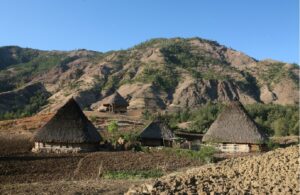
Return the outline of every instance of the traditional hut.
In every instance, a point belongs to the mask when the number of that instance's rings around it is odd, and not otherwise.
[[[179,138],[181,142],[180,143],[180,148],[195,150],[199,150],[202,142],[203,134],[198,133],[194,133],[183,131],[176,131],[175,134],[175,136]]]
[[[46,152],[65,153],[84,152],[96,150],[100,141],[101,141],[101,137],[97,131],[97,130],[84,114],[79,106],[72,97],[66,104],[62,106],[50,120],[49,122],[45,124],[42,128],[37,131],[33,138],[34,144],[33,152]]]
[[[157,121],[153,121],[141,132],[140,136],[141,142],[143,146],[167,146],[171,147],[174,137],[174,135],[171,129],[168,128],[163,122]]]
[[[107,97],[101,101],[101,105],[100,106],[99,111],[109,112],[113,112],[115,113],[120,112],[118,113],[123,113],[127,111],[127,107],[129,106],[128,102],[116,91],[115,93],[110,96]]]
[[[225,152],[244,152],[259,151],[261,148],[261,144],[265,141],[266,137],[258,128],[255,122],[252,120],[243,106],[240,102],[236,100],[229,103],[221,114],[217,118],[206,133],[203,138],[203,142],[214,144],[220,151]]]

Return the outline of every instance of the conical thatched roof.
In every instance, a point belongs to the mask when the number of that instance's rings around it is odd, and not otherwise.
[[[246,143],[257,144],[262,143],[265,139],[265,135],[261,132],[259,130],[255,122],[252,120],[243,106],[239,101],[232,101],[226,107],[222,113],[221,113],[210,127],[206,134],[204,135],[203,140],[204,142],[227,143]]]
[[[49,122],[44,125],[41,129],[40,128],[32,139],[37,142],[62,143],[96,143],[101,141],[101,137],[92,123],[88,120],[75,100],[72,98],[63,106],[62,106],[50,120]]]
[[[155,122],[152,122],[144,129],[140,135],[140,138],[145,139],[159,139],[170,140],[175,137],[171,129],[169,129],[166,125],[161,122],[157,121],[153,121]]]
[[[128,106],[128,102],[116,91],[115,93],[103,99],[101,102],[103,105],[113,105],[111,104],[122,106]]]

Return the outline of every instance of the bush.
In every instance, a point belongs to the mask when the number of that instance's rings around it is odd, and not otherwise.
[[[97,116],[90,116],[89,118],[91,122],[94,122],[92,123],[96,122],[97,118]]]
[[[266,143],[267,148],[268,150],[272,150],[276,149],[280,147],[279,144],[274,142],[273,140],[269,139]]]
[[[114,134],[118,132],[118,125],[116,121],[111,121],[108,126],[108,131],[109,133]]]
[[[155,169],[151,170],[131,170],[113,171],[109,171],[104,174],[104,178],[111,179],[142,179],[153,178],[157,178],[163,176],[163,174],[162,170],[158,169]]]
[[[174,153],[179,157],[189,158],[194,160],[198,160],[204,163],[209,163],[214,161],[214,155],[216,151],[217,150],[213,147],[209,146],[202,146],[199,151],[190,150],[186,149],[165,148],[164,149],[165,152],[170,153]]]
[[[118,125],[116,121],[111,121],[108,126],[108,131],[111,135],[111,141],[113,145],[116,145],[117,141],[119,137],[118,132]]]

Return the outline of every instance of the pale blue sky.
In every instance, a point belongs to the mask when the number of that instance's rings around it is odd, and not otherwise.
[[[81,48],[102,51],[125,49],[146,40],[153,38],[163,37],[167,38],[174,37],[199,37],[214,40],[229,47],[242,51],[257,59],[271,58],[288,62],[298,62],[299,26],[299,0],[166,0],[0,0],[0,46],[13,45],[49,50],[69,50]]]

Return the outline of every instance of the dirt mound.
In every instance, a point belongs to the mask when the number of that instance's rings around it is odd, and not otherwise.
[[[299,186],[297,172],[299,164],[298,157],[298,146],[294,146],[284,149],[278,149],[259,156],[244,157],[234,159],[226,160],[217,164],[212,164],[188,170],[189,171],[174,173],[163,177],[150,184],[145,184],[133,187],[125,194],[172,194],[176,193],[201,194],[266,194],[299,194]]]

